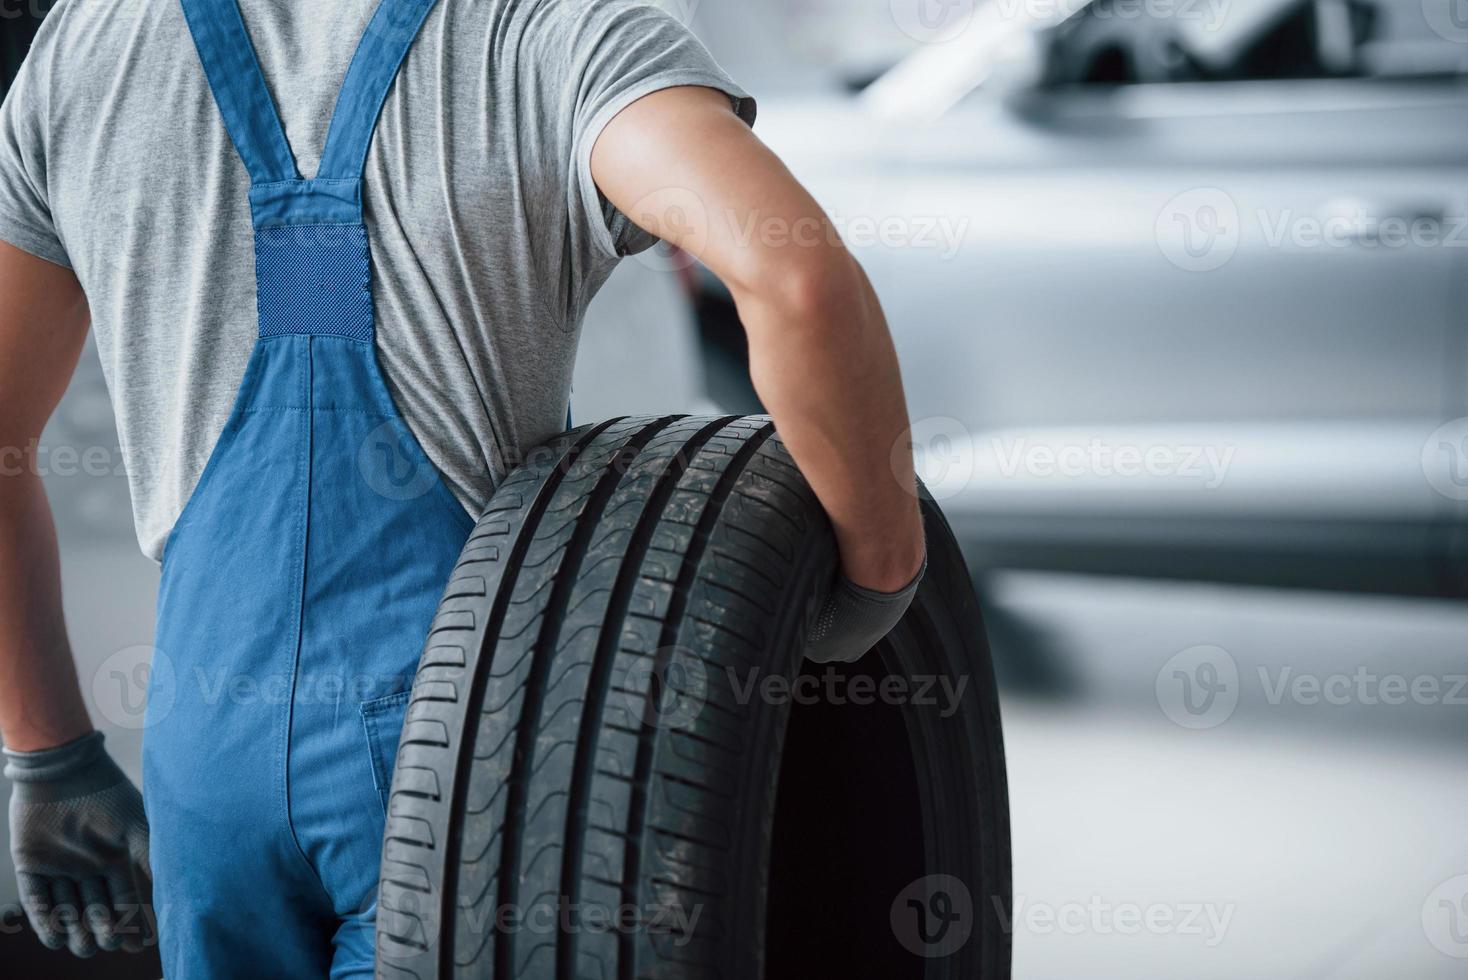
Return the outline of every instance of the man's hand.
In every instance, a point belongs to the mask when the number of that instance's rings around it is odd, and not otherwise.
[[[904,616],[917,594],[926,566],[926,562],[909,584],[895,593],[881,593],[861,587],[842,576],[834,586],[811,628],[806,649],[806,658],[816,663],[853,662],[859,659],[891,631]]]
[[[101,733],[94,733],[60,747],[31,753],[5,750],[5,776],[14,783],[9,808],[11,849],[24,909],[37,936],[51,949],[67,946],[78,957],[92,956],[98,949],[140,951],[145,943],[143,905],[149,901],[148,829],[140,794],[104,750]]]
[[[93,735],[77,679],[62,615],[58,553],[53,521],[33,455],[43,427],[64,392],[79,357],[89,322],[86,300],[73,272],[0,242],[0,727],[6,750],[5,774],[14,782],[10,804],[12,848],[26,911],[42,941],[53,947],[66,943],[78,956],[121,945],[114,920],[85,919],[85,905],[108,906],[130,899],[137,914],[137,889],[129,884],[142,840],[141,864],[146,865],[146,835],[138,793],[101,749],[100,735]]]
[[[896,354],[878,301],[862,269],[844,247],[826,214],[780,162],[732,111],[727,96],[709,89],[684,87],[660,91],[631,104],[605,128],[592,154],[592,173],[601,192],[637,225],[696,256],[730,288],[749,338],[752,380],[789,450],[831,518],[847,580],[873,593],[900,594],[912,584],[925,558],[924,540],[910,455],[892,451],[907,439],[908,419]],[[854,623],[859,604],[840,581],[832,594],[850,601],[834,612],[833,625]],[[838,645],[850,659],[851,644],[880,624],[876,619]],[[826,656],[830,648],[816,641],[815,653]]]

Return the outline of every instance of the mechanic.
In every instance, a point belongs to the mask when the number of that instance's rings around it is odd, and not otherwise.
[[[44,944],[80,955],[149,943],[136,910],[152,901],[168,978],[370,977],[383,807],[365,735],[383,702],[407,691],[435,606],[474,520],[519,453],[562,430],[582,316],[619,259],[663,239],[694,254],[731,288],[748,333],[755,387],[833,522],[844,573],[817,622],[809,655],[818,660],[856,658],[902,616],[922,574],[926,552],[908,455],[906,408],[892,341],[868,279],[834,235],[745,237],[744,228],[830,226],[819,207],[750,130],[756,107],[675,18],[635,0],[241,0],[61,0],[44,23],[0,116],[0,445],[32,453],[92,330],[117,419],[141,547],[163,566],[140,795],[91,728],[63,622],[57,537],[37,466],[11,467],[0,480],[0,712],[9,780],[11,846],[27,917]],[[243,677],[286,697],[236,698],[229,683]]]

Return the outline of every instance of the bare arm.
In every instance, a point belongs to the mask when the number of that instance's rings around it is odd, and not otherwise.
[[[880,305],[868,280],[816,202],[731,110],[727,97],[710,89],[683,87],[657,92],[632,104],[607,126],[592,153],[592,173],[601,192],[637,225],[696,256],[730,288],[749,337],[752,378],[783,439],[832,520],[847,576],[859,585],[882,592],[898,591],[915,576],[924,558],[924,543],[910,456],[892,450],[907,437],[908,419],[895,351]]]
[[[58,551],[51,511],[32,457],[43,426],[60,399],[75,368],[90,321],[83,291],[71,271],[0,242],[0,731],[9,750],[32,751],[70,742],[91,730],[72,659],[62,613]]]

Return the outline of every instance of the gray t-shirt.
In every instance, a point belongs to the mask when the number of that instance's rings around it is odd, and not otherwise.
[[[380,360],[401,413],[458,498],[476,515],[522,451],[562,429],[583,313],[619,259],[653,242],[601,199],[589,173],[590,150],[607,121],[632,101],[661,88],[696,84],[726,91],[740,116],[753,123],[754,107],[685,28],[662,9],[632,0],[437,0],[384,106],[364,176]],[[95,338],[115,410],[140,544],[156,560],[223,427],[257,335],[252,233],[245,170],[222,125],[178,4],[167,0],[62,0],[51,12],[0,114],[0,239],[75,270],[89,300]],[[242,0],[241,7],[303,176],[315,174],[335,98],[376,0]]]

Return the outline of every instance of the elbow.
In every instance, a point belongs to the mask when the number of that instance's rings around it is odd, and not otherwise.
[[[746,326],[752,334],[766,324],[786,335],[792,332],[820,335],[851,328],[859,323],[861,310],[865,308],[868,288],[865,277],[854,257],[839,244],[814,247],[789,246],[763,250],[763,254],[755,256],[729,285]]]

